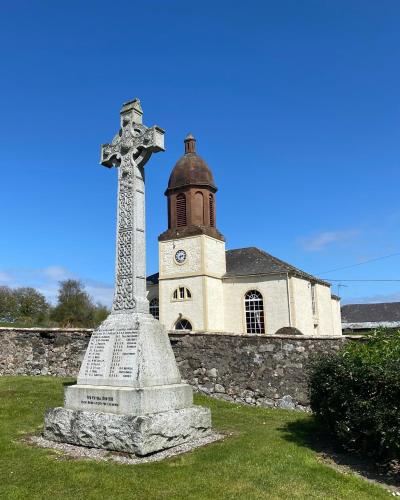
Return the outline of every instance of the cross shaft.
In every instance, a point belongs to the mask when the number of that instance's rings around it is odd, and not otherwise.
[[[143,125],[142,120],[143,113],[139,99],[124,103],[120,113],[121,119],[121,128],[110,144],[103,144],[101,148],[101,164],[110,168],[114,166],[118,167],[118,201],[115,288],[112,313],[127,312],[148,313],[148,302],[146,298],[145,219],[145,183],[144,166],[154,152],[164,151],[164,131],[156,126],[149,128]]]

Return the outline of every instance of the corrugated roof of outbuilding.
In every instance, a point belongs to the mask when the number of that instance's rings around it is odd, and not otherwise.
[[[358,323],[371,322],[375,323],[380,322],[396,322],[400,321],[400,302],[392,302],[390,303],[381,303],[351,304],[343,305],[341,309],[343,323]]]

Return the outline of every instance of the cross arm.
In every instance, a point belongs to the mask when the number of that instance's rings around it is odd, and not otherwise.
[[[101,159],[100,164],[109,168],[111,168],[114,166],[119,165],[120,159],[120,154],[118,145],[108,144],[101,144]]]
[[[153,153],[165,151],[164,144],[164,130],[157,126],[153,126],[145,131],[143,135],[137,139],[140,139],[135,145],[135,150],[133,154],[133,158],[135,162],[138,167],[143,167],[147,162]]]
[[[156,152],[165,151],[164,142],[164,138],[165,130],[157,126],[154,126],[148,130],[152,132],[153,152]]]

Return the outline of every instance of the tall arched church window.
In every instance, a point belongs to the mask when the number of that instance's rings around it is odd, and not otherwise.
[[[186,198],[185,194],[177,194],[176,203],[177,225],[177,227],[187,226],[186,209]]]
[[[153,298],[150,302],[149,308],[150,314],[152,314],[155,319],[159,319],[159,299],[157,298]]]
[[[264,314],[263,299],[262,295],[259,291],[255,290],[251,290],[246,293],[245,298],[246,329],[247,333],[261,334],[265,333]]]
[[[182,318],[175,323],[175,330],[186,330],[190,331],[192,330],[192,326],[190,322],[186,319]]]
[[[214,227],[215,223],[215,211],[214,202],[214,198],[212,194],[210,194],[209,197],[209,204],[210,222],[210,226]]]

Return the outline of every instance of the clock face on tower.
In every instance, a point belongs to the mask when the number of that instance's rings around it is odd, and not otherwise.
[[[182,250],[178,250],[175,255],[175,261],[180,264],[182,264],[185,262],[186,258],[186,253],[185,251],[181,249]]]

